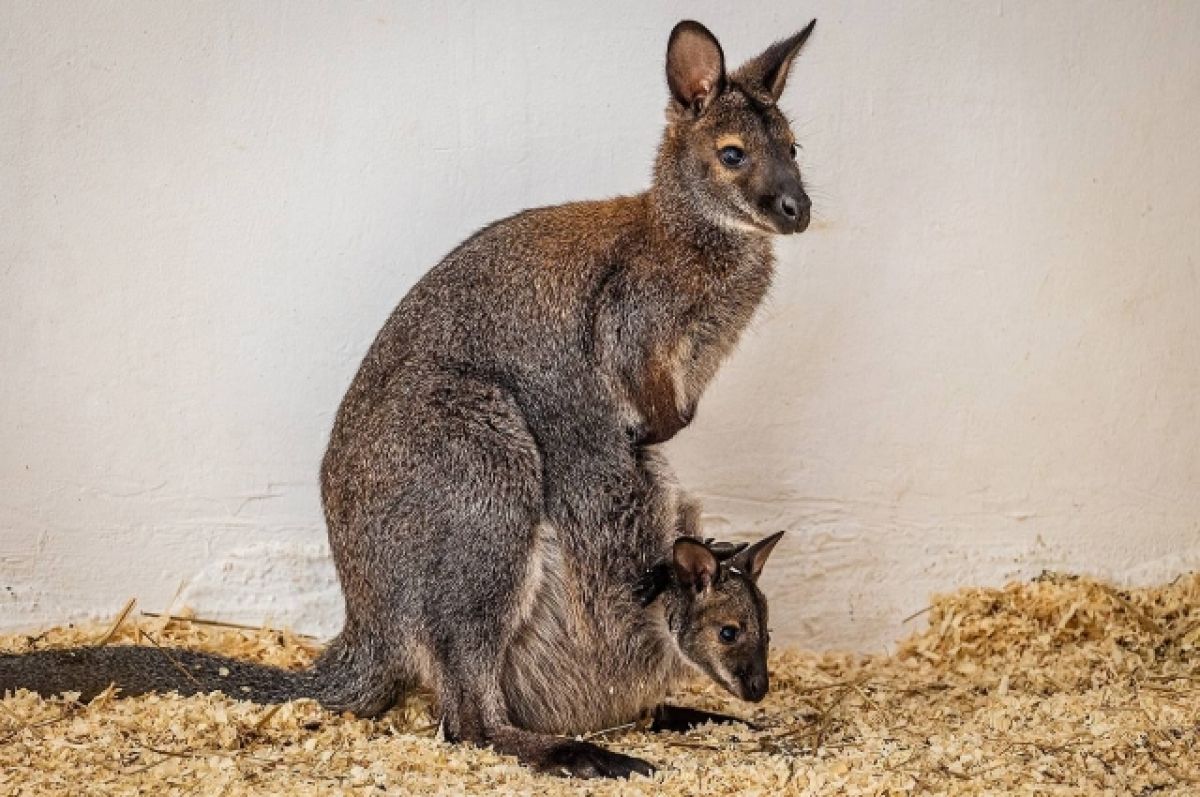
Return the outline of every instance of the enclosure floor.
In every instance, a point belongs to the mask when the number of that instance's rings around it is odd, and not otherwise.
[[[44,701],[24,692],[0,700],[0,795],[481,794],[593,795],[672,794],[1063,794],[1194,795],[1200,793],[1200,575],[1190,574],[1159,588],[1123,590],[1085,579],[1055,576],[999,589],[972,589],[936,599],[925,616],[929,626],[902,642],[890,657],[784,652],[772,657],[772,693],[757,707],[740,703],[698,683],[678,694],[678,702],[746,716],[762,728],[707,726],[687,734],[651,734],[633,727],[601,734],[604,744],[654,762],[661,769],[654,778],[620,782],[575,781],[535,775],[503,755],[439,742],[425,703],[418,697],[374,722],[331,714],[307,701],[265,708],[215,695],[186,698],[155,696],[123,700],[105,695],[84,706],[65,699]],[[37,636],[0,637],[0,649],[15,651],[66,644],[146,641],[206,648],[283,665],[301,665],[313,655],[312,641],[283,632],[245,630],[129,613],[113,628],[59,628]]]

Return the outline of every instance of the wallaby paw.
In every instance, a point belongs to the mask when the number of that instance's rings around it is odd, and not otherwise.
[[[638,758],[613,752],[588,742],[578,741],[565,741],[547,750],[537,769],[543,773],[580,778],[628,778],[634,773],[649,776],[656,770],[651,764]]]

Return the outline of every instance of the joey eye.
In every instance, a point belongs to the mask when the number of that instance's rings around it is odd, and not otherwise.
[[[741,148],[734,146],[727,146],[720,149],[718,154],[721,162],[724,166],[733,169],[740,168],[747,160],[746,153]]]
[[[738,627],[730,625],[725,625],[719,631],[719,637],[721,641],[727,644],[731,644],[736,641],[739,635],[740,631]]]
[[[794,142],[790,146],[790,154],[793,159],[797,158],[798,151],[798,147]]]

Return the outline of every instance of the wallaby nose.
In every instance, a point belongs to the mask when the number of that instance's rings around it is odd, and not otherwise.
[[[806,228],[812,201],[802,190],[796,193],[788,192],[779,193],[775,201],[775,211],[786,232],[799,232]]]

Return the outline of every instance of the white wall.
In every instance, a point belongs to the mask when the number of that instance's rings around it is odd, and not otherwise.
[[[1200,3],[1047,3],[761,3],[592,3],[2,3],[0,15],[0,628],[13,629],[113,612],[133,594],[148,611],[190,604],[204,615],[332,632],[340,609],[325,552],[315,476],[334,408],[379,324],[416,277],[480,224],[523,207],[644,187],[664,108],[663,49],[671,24],[685,14],[710,24],[735,62],[818,16],[820,23],[787,94],[819,216],[809,234],[778,242],[779,274],[773,297],[672,451],[685,481],[705,497],[716,534],[791,529],[767,581],[778,639],[811,646],[875,647],[904,633],[899,619],[924,606],[928,592],[1063,568],[1134,580],[1164,579],[1200,564],[1200,226]]]

